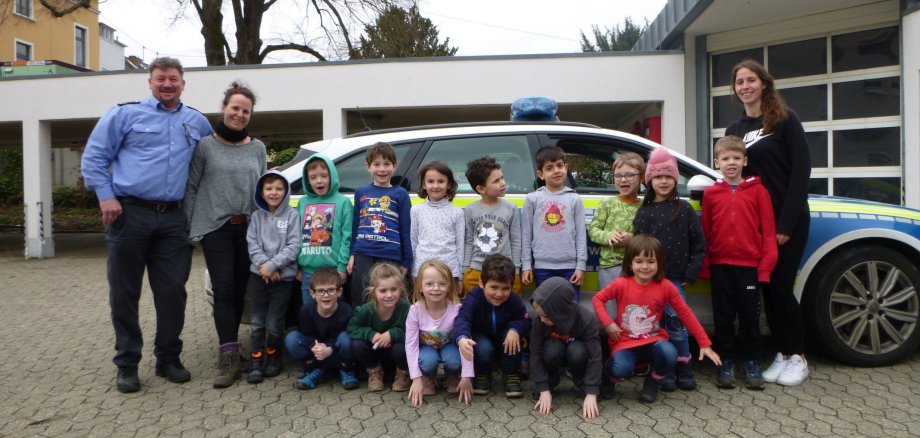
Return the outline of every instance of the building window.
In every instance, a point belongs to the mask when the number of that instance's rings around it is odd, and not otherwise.
[[[14,9],[15,14],[30,18],[33,18],[32,0],[15,0]]]
[[[75,30],[75,65],[77,66],[87,68],[87,29],[76,25]]]
[[[16,41],[15,46],[16,60],[23,60],[28,61],[32,60],[33,49],[32,45],[21,41]]]
[[[809,185],[810,193],[851,197],[897,204],[901,203],[902,157],[899,28],[893,26],[853,32],[832,32],[817,38],[775,44],[766,42],[757,46],[710,54],[711,132],[713,140],[723,136],[726,127],[739,117],[744,107],[731,96],[731,69],[738,62],[751,57],[762,63],[776,79],[776,86],[789,106],[796,111],[803,123],[809,143],[812,161],[812,179]]]

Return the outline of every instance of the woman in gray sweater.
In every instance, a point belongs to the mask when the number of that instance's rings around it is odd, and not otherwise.
[[[184,205],[189,221],[190,240],[200,241],[212,284],[214,303],[213,316],[219,340],[219,372],[213,383],[214,388],[223,388],[231,385],[240,375],[240,361],[238,335],[248,277],[249,259],[246,237],[248,221],[254,208],[254,192],[257,180],[266,170],[266,149],[262,142],[249,136],[247,128],[255,101],[253,91],[235,81],[225,92],[221,108],[221,117],[212,136],[201,139],[191,161]],[[238,354],[220,354],[233,351]]]

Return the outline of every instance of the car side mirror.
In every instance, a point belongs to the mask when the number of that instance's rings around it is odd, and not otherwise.
[[[704,175],[695,175],[688,181],[687,185],[690,195],[690,199],[702,202],[704,191],[716,183],[712,179]]]

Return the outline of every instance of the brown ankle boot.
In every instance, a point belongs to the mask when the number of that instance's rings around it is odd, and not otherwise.
[[[375,392],[382,391],[384,388],[383,373],[383,369],[381,365],[376,366],[378,367],[371,368],[367,368],[368,380],[368,391]]]
[[[407,370],[403,370],[397,367],[396,369],[394,381],[391,389],[395,392],[403,392],[408,391],[411,386],[411,381]]]
[[[236,350],[219,353],[219,358],[218,375],[214,378],[212,387],[220,389],[229,387],[241,377],[240,360],[240,353]]]
[[[435,377],[430,377],[422,376],[423,384],[423,389],[422,394],[425,396],[435,395],[437,392]]]

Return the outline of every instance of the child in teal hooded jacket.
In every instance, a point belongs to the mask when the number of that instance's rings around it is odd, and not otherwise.
[[[309,292],[310,278],[317,269],[327,267],[335,269],[339,274],[343,285],[347,277],[346,268],[350,255],[353,214],[353,206],[351,200],[339,193],[339,179],[334,163],[323,154],[318,153],[309,157],[304,167],[302,183],[305,195],[297,201],[301,220],[301,247],[297,260],[301,273],[303,303],[313,300]]]

